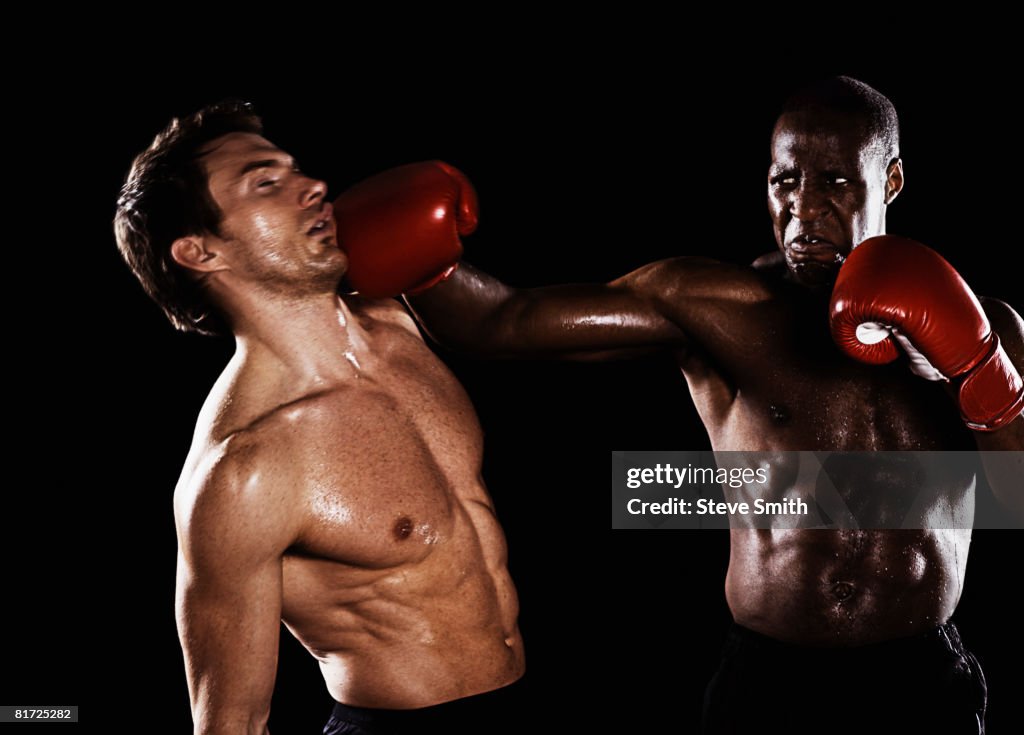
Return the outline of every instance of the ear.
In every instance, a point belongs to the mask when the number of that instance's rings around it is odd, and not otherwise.
[[[202,273],[206,273],[221,270],[226,266],[216,252],[209,249],[207,240],[202,236],[186,236],[177,239],[173,242],[170,249],[171,255],[175,262],[184,267]]]
[[[887,168],[885,204],[891,204],[902,190],[904,183],[904,179],[902,161],[899,157],[892,160]]]

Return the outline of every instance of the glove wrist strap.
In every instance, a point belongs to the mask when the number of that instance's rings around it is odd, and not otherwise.
[[[993,333],[991,347],[987,354],[976,364],[959,385],[958,398],[962,417],[969,428],[981,431],[994,431],[1011,422],[1024,410],[1024,382],[1003,348],[997,335]]]

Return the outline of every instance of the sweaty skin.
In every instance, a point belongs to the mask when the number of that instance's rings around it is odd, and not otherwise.
[[[830,339],[827,302],[836,271],[856,243],[884,231],[884,209],[902,189],[902,163],[897,159],[884,166],[870,152],[861,128],[837,117],[812,120],[784,115],[773,134],[768,200],[781,256],[759,259],[758,268],[736,266],[701,258],[677,258],[650,264],[612,283],[515,290],[464,264],[451,280],[409,301],[435,337],[457,348],[497,356],[537,354],[586,359],[625,355],[658,347],[671,347],[715,450],[951,450],[1024,448],[1024,419],[1019,418],[996,433],[971,436],[945,387],[915,377],[902,362],[880,367],[863,365],[844,356]],[[850,646],[910,635],[947,622],[962,592],[970,530],[894,530],[880,531],[760,530],[733,528],[725,595],[735,620],[748,628],[789,642],[827,646]],[[1024,323],[1006,304],[986,299],[989,318],[1019,370],[1024,367]],[[949,478],[948,498],[962,504],[974,477],[970,473]],[[1009,499],[1011,490],[992,481],[996,494]]]
[[[504,537],[481,477],[482,436],[473,408],[459,383],[424,345],[411,319],[395,302],[354,303],[347,328],[361,346],[345,356],[350,365],[346,379],[327,381],[312,391],[296,391],[236,356],[218,381],[202,411],[193,446],[174,500],[184,536],[180,586],[188,595],[191,566],[214,563],[192,555],[213,554],[224,540],[215,532],[223,522],[212,515],[231,512],[232,494],[244,492],[263,505],[258,524],[291,528],[291,541],[265,572],[266,586],[254,592],[265,605],[280,604],[280,618],[319,662],[332,698],[356,706],[407,708],[424,706],[496,688],[517,679],[523,669],[523,649],[516,623],[518,599],[507,570]],[[245,620],[240,610],[206,606],[199,591],[194,592],[191,616],[224,614],[223,625]]]
[[[330,696],[348,705],[400,709],[419,708],[496,689],[517,680],[525,670],[516,593],[508,572],[505,540],[481,476],[482,432],[462,386],[424,344],[412,319],[396,301],[336,296],[335,288],[348,263],[330,228],[314,231],[312,224],[330,214],[325,185],[302,174],[287,155],[259,136],[236,132],[215,141],[205,158],[211,194],[225,214],[222,236],[185,237],[174,244],[175,259],[213,279],[231,320],[238,348],[206,400],[174,498],[179,544],[176,609],[197,733],[266,732],[282,621],[319,662]],[[268,163],[238,178],[237,171],[262,158]]]

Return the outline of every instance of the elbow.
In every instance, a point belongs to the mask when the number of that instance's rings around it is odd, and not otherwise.
[[[268,725],[270,710],[268,706],[264,708],[252,709],[231,708],[233,709],[198,707],[194,712],[194,735],[269,735]]]
[[[194,735],[269,735],[269,731],[266,718],[256,719],[219,719],[196,721],[194,729]]]

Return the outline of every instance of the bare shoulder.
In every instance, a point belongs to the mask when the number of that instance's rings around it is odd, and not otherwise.
[[[656,261],[637,270],[610,284],[629,288],[651,298],[669,300],[688,299],[704,299],[716,301],[734,301],[742,303],[755,303],[772,298],[773,292],[766,278],[751,267],[728,263],[704,257],[686,256]]]
[[[785,272],[786,264],[783,254],[777,250],[763,254],[752,261],[751,267],[759,271],[770,271]]]
[[[998,334],[1002,344],[1007,353],[1018,367],[1024,365],[1024,319],[1010,306],[1001,300],[989,297],[980,297],[979,299],[994,331]]]
[[[222,553],[233,548],[252,550],[257,547],[269,553],[282,553],[297,537],[301,529],[303,504],[299,496],[305,484],[301,476],[303,463],[295,453],[306,433],[315,429],[304,421],[295,421],[297,413],[316,415],[317,396],[312,397],[283,406],[220,441],[203,447],[182,477],[174,493],[174,514],[181,547],[186,554]]]

